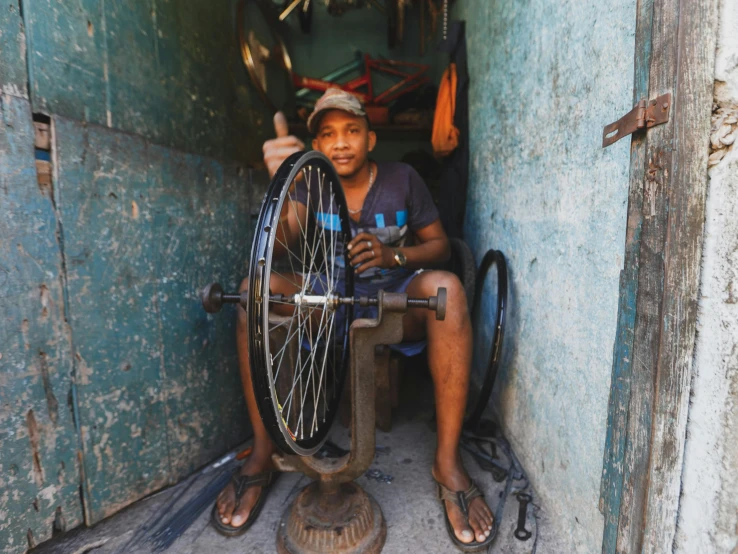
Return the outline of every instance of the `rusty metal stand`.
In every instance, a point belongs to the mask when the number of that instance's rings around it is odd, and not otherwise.
[[[411,298],[405,293],[389,293],[380,290],[376,298],[332,298],[328,300],[340,303],[357,303],[363,306],[378,306],[376,319],[356,319],[350,327],[351,432],[352,442],[351,450],[344,457],[319,459],[309,456],[274,454],[276,468],[285,472],[301,472],[315,481],[303,489],[284,513],[277,534],[277,549],[280,554],[374,554],[381,552],[386,539],[386,526],[380,506],[354,480],[370,468],[375,452],[375,353],[378,346],[401,343],[403,332],[403,317],[409,308],[424,308],[434,311],[438,320],[445,319],[447,294],[445,288],[439,288],[437,295],[425,299]],[[246,293],[226,294],[218,283],[212,283],[202,291],[203,306],[210,314],[219,311],[224,303],[247,304]],[[327,298],[304,296],[298,301],[325,303]]]
[[[388,293],[379,291],[377,319],[358,319],[352,325],[350,331],[351,356],[350,367],[352,406],[351,436],[352,444],[350,452],[338,459],[275,455],[274,460],[279,470],[303,473],[316,481],[302,490],[284,513],[277,535],[277,549],[280,554],[372,554],[381,552],[386,539],[386,526],[382,512],[375,500],[353,481],[370,467],[375,453],[375,372],[374,363],[376,346],[400,343],[403,334],[402,321],[408,306],[408,296],[403,293]],[[445,309],[445,305],[436,311],[439,316]]]

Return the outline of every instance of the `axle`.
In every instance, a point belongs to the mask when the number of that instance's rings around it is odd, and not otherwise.
[[[297,306],[322,307],[329,309],[336,309],[342,305],[358,305],[362,307],[379,306],[379,297],[362,296],[357,298],[353,297],[343,297],[336,295],[312,295],[297,293],[293,295],[286,295],[278,294],[269,296],[269,301],[285,304],[292,304]],[[206,286],[203,290],[201,296],[204,309],[210,313],[217,313],[226,303],[239,304],[246,309],[248,293],[244,292],[239,294],[229,293],[224,293],[220,284],[213,283]],[[439,288],[437,295],[426,298],[406,298],[406,304],[400,308],[425,308],[436,312],[436,319],[441,320],[445,319],[446,303],[446,288]]]

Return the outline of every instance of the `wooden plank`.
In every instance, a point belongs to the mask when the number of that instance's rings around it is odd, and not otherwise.
[[[617,552],[640,552],[642,545],[648,471],[651,443],[651,431],[655,376],[658,357],[658,343],[661,330],[661,311],[663,291],[664,251],[668,202],[666,175],[672,175],[673,156],[669,144],[673,137],[673,118],[669,123],[653,128],[648,135],[646,153],[646,173],[655,168],[662,186],[649,189],[645,174],[642,179],[644,189],[642,237],[639,261],[638,290],[633,358],[635,366],[632,373],[626,448],[617,545]],[[652,27],[652,54],[650,62],[649,98],[673,90],[678,22],[678,0],[655,0]]]
[[[57,223],[50,188],[38,188],[34,155],[34,131],[29,101],[3,94],[0,101],[0,282],[0,390],[0,553],[19,553],[51,536],[55,520],[60,528],[72,528],[82,522],[82,509],[78,491],[80,478],[77,456],[78,442],[72,410],[73,402],[71,347],[69,329],[65,322],[65,304],[62,281],[62,259],[57,238]]]
[[[244,439],[248,429],[235,354],[233,312],[209,317],[200,306],[197,290],[214,278],[233,288],[244,277],[251,225],[241,225],[241,218],[248,216],[248,187],[242,174],[213,160],[150,145],[142,138],[55,117],[55,134],[59,197],[68,279],[70,321],[73,333],[84,456],[87,524],[94,523],[145,495],[178,478]]]
[[[46,113],[60,113],[78,120],[106,123],[109,109],[106,81],[106,50],[104,14],[100,0],[80,0],[76,2],[59,2],[52,0],[23,0],[24,10],[23,14],[26,32],[30,94],[34,110]]]
[[[155,217],[156,240],[161,246],[158,250],[158,308],[163,328],[162,343],[163,347],[169,432],[171,480],[177,480],[243,440],[248,427],[235,346],[235,310],[231,305],[215,316],[207,314],[201,306],[198,293],[205,284],[218,280],[227,290],[236,291],[242,278],[247,275],[253,225],[249,217],[249,193],[244,170],[234,166],[224,167],[210,159],[174,152],[158,147],[149,147],[150,159],[156,161],[155,192],[152,196],[152,204],[163,207]]]
[[[717,1],[683,0],[679,4],[679,26],[675,58],[675,100],[673,108],[673,163],[672,172],[664,174],[664,183],[668,183],[668,211],[666,215],[666,242],[664,249],[663,295],[655,386],[656,396],[653,410],[652,445],[647,478],[648,486],[643,549],[645,553],[672,552],[676,530],[688,412],[693,351],[695,342],[707,184],[707,160],[713,96],[715,49],[717,29]]]
[[[24,98],[28,98],[27,89],[27,78],[25,51],[25,38],[19,2],[4,2],[0,7],[0,56],[0,93]]]
[[[601,487],[600,508],[605,518],[602,553],[615,553],[623,480],[623,461],[625,448],[633,367],[633,346],[635,335],[636,304],[638,295],[638,275],[643,219],[642,215],[643,197],[642,186],[646,163],[646,135],[639,134],[632,136],[627,226],[624,263],[624,268],[621,273],[617,329],[613,358],[613,370],[608,411],[608,420]],[[648,95],[649,65],[651,54],[651,23],[653,11],[653,0],[640,0],[636,9],[636,38],[633,104]]]
[[[256,98],[240,60],[235,34],[233,2],[208,3],[197,0],[130,2],[94,0],[66,3],[50,0],[24,0],[33,104],[36,110],[119,129],[141,135],[159,144],[220,159],[258,161],[262,142],[272,130],[257,123],[270,120],[265,107]]]
[[[649,99],[670,91],[674,96],[671,121],[650,131],[646,139],[645,158],[634,152],[632,169],[625,270],[621,278],[620,307],[602,488],[602,502],[606,519],[602,552],[671,552],[674,539],[686,426],[702,236],[711,91],[715,29],[714,2],[699,6],[690,0],[654,0],[652,22],[639,15],[636,53],[636,92],[647,83]],[[639,67],[645,63],[649,66],[647,78],[639,79]],[[650,28],[650,38],[639,30],[644,25]],[[635,304],[635,319],[631,311]]]
[[[64,236],[64,253],[67,270],[70,322],[74,336],[75,368],[84,459],[87,523],[91,524],[168,483],[167,438],[160,367],[162,362],[160,321],[156,312],[156,252],[152,244],[153,223],[148,198],[150,186],[144,140],[127,135],[106,133],[96,126],[86,130],[78,123],[57,119],[54,128],[60,214]]]

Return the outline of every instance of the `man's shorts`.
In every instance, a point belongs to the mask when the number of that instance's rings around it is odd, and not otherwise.
[[[363,280],[357,277],[353,280],[355,284],[354,296],[376,296],[379,289],[389,292],[404,293],[414,278],[424,270],[420,269],[400,279],[379,283]],[[421,353],[425,348],[428,341],[421,341],[405,342],[390,346],[391,349],[406,356],[412,356]],[[369,318],[373,319],[377,317],[377,307],[363,307],[354,305],[354,318]],[[313,279],[313,292],[320,295],[325,294],[325,287],[322,279]],[[342,328],[340,317],[343,310],[339,310],[339,316],[335,322],[336,328]],[[341,295],[345,288],[340,280],[337,289]]]

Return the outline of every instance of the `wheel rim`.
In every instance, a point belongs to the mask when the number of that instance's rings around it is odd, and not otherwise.
[[[285,109],[293,94],[292,87],[292,67],[291,60],[285,44],[277,30],[278,23],[272,6],[265,4],[264,0],[240,0],[237,12],[238,37],[241,57],[251,80],[262,99],[273,112],[279,109]]]
[[[507,267],[506,261],[502,252],[495,250],[489,250],[484,256],[476,277],[472,319],[475,332],[481,327],[482,309],[484,289],[487,274],[493,265],[496,269],[497,285],[494,320],[494,324],[491,341],[486,341],[490,346],[484,378],[474,409],[469,412],[470,414],[465,423],[465,428],[470,429],[476,428],[487,406],[496,378],[501,360],[507,310],[508,290]]]
[[[349,358],[349,328],[353,318],[353,305],[333,302],[337,296],[354,297],[353,270],[348,262],[346,245],[351,239],[348,211],[338,177],[329,160],[319,152],[295,153],[283,163],[272,181],[262,206],[254,238],[250,267],[248,311],[248,333],[252,380],[261,418],[274,441],[285,451],[300,455],[310,455],[320,448],[334,419],[343,387]],[[302,175],[302,185],[308,192],[306,219],[299,226],[299,240],[288,246],[284,241],[284,218],[291,210],[295,215],[300,209],[290,190],[298,175]],[[284,297],[269,293],[279,282],[288,284],[295,291]],[[275,247],[288,250],[281,260],[274,258]]]

